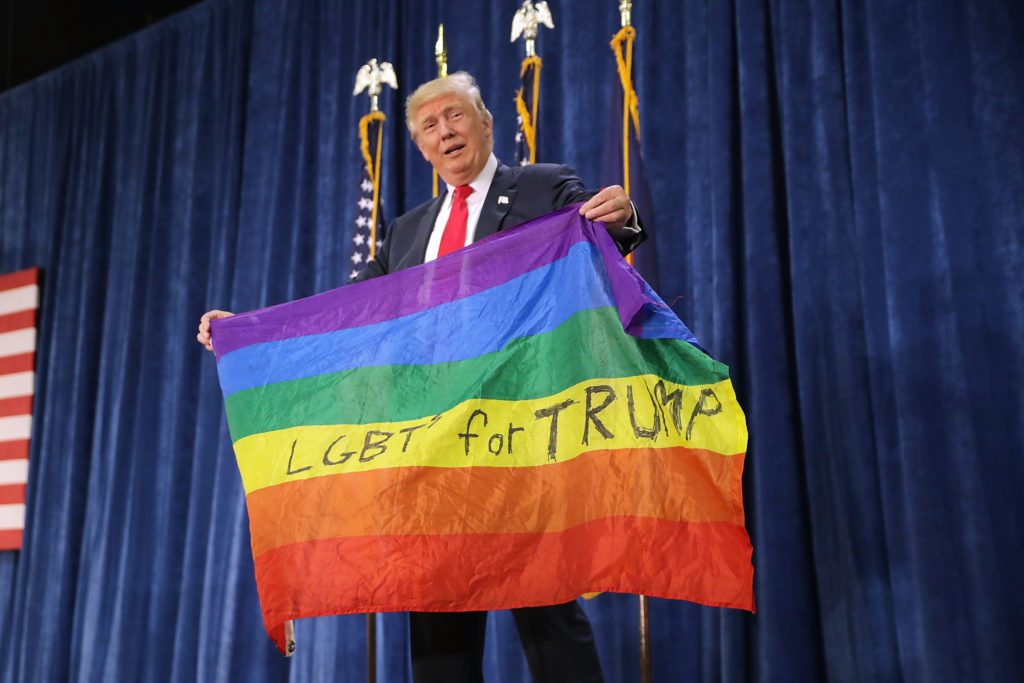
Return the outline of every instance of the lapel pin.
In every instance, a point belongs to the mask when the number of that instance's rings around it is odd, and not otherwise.
[[[502,195],[498,197],[497,202],[499,205],[508,204],[510,199],[506,196]]]

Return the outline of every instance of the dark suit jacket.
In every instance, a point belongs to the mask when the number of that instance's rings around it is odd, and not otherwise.
[[[524,223],[569,205],[589,199],[597,191],[586,189],[577,174],[569,166],[550,164],[534,164],[525,166],[509,167],[499,163],[483,205],[475,234],[475,240],[480,240],[502,229]],[[394,220],[389,227],[382,245],[375,256],[355,281],[359,281],[394,272],[423,263],[429,238],[445,197],[441,195],[413,209]],[[639,233],[623,230],[616,231],[613,235],[623,254],[628,253],[647,237],[641,228]]]

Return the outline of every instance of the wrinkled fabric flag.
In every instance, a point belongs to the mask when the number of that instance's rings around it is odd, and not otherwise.
[[[266,627],[283,651],[283,623],[299,617],[360,612],[489,610],[566,602],[585,592],[626,592],[753,610],[751,547],[745,527],[740,484],[748,433],[725,366],[701,352],[689,331],[625,261],[606,232],[570,208],[496,235],[430,263],[309,298],[213,322],[213,341],[232,439],[246,494],[257,582]]]

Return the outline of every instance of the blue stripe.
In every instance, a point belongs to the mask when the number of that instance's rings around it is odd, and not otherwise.
[[[699,343],[694,335],[686,326],[670,309],[648,283],[643,282],[645,297],[651,301],[643,305],[640,313],[639,332],[636,336],[643,338],[674,338],[686,341],[702,351],[707,352]]]
[[[473,295],[406,316],[367,326],[246,346],[224,355],[217,366],[224,397],[238,391],[268,384],[370,366],[423,365],[464,360],[502,349],[515,338],[535,335],[550,331],[579,311],[615,305],[613,295],[603,275],[604,267],[599,250],[587,241],[573,246],[565,257]],[[574,283],[572,291],[563,291],[565,283]]]

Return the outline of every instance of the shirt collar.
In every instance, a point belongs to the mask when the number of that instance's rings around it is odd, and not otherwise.
[[[495,155],[491,153],[481,172],[468,184],[473,188],[474,192],[470,196],[471,199],[481,198],[485,195],[490,186],[497,169],[498,163]],[[449,197],[453,196],[455,186],[446,183]]]

